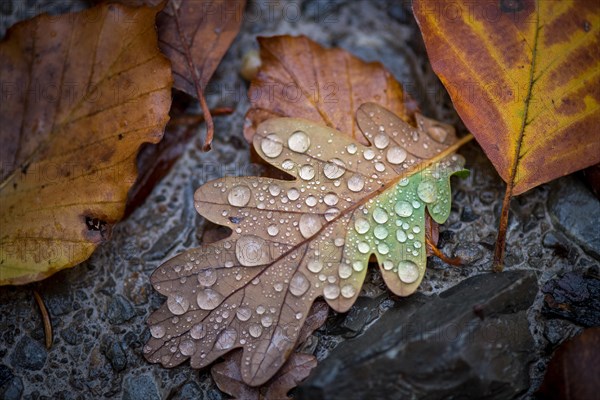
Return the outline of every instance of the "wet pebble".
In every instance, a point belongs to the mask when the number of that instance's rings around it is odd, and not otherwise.
[[[129,376],[124,380],[123,396],[123,400],[161,400],[154,380],[150,375],[142,374],[141,375]]]
[[[135,315],[135,311],[131,303],[123,296],[119,294],[113,296],[111,301],[108,306],[107,311],[107,315],[108,319],[111,324],[116,325],[121,324],[132,319]]]
[[[47,350],[41,343],[27,336],[23,336],[19,341],[14,348],[15,349],[12,356],[12,364],[15,366],[21,367],[28,370],[40,370],[45,365],[47,357]]]
[[[477,243],[469,242],[463,242],[458,244],[455,248],[453,252],[453,257],[459,257],[464,265],[468,265],[476,262],[480,260],[483,256],[483,251],[481,247]]]

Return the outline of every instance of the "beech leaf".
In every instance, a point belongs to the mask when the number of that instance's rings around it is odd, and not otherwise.
[[[42,279],[61,269],[73,266],[88,258],[97,245],[109,238],[112,225],[123,216],[128,190],[136,178],[135,161],[139,146],[145,142],[157,142],[161,139],[170,108],[172,79],[168,60],[158,51],[154,26],[157,9],[147,8],[133,9],[113,3],[58,17],[43,15],[13,26],[0,46],[0,75],[3,87],[3,102],[0,108],[0,153],[2,181],[0,191],[2,237],[0,241],[0,284],[23,284]]]
[[[158,5],[164,3],[164,9],[157,17],[157,25],[159,33],[159,43],[161,51],[171,60],[174,80],[174,87],[198,99],[201,105],[207,126],[207,134],[204,146],[205,150],[210,149],[214,131],[214,127],[211,115],[203,93],[209,81],[223,57],[238,33],[243,19],[243,12],[247,0],[211,0],[193,1],[171,0],[118,0],[119,2],[132,5]]]
[[[495,258],[496,268],[502,268],[510,198],[541,184],[600,162],[600,142],[597,136],[597,128],[600,123],[600,2],[576,0],[558,2],[529,0],[513,1],[488,0],[479,2],[464,0],[448,3],[431,0],[413,1],[413,9],[423,35],[432,67],[448,90],[456,109],[466,126],[473,134],[507,185],[501,218]]]
[[[415,291],[423,277],[426,265],[425,226],[426,208],[436,222],[443,223],[450,213],[450,176],[462,170],[464,159],[453,152],[471,137],[462,138],[451,145],[434,140],[425,119],[417,114],[417,129],[375,103],[365,103],[357,112],[358,124],[371,146],[362,145],[348,135],[308,120],[297,118],[277,118],[268,120],[259,125],[253,139],[254,151],[268,163],[291,176],[292,181],[262,177],[226,177],[204,184],[195,193],[196,210],[208,220],[231,229],[233,235],[223,240],[184,252],[166,262],[153,273],[151,281],[156,290],[167,297],[167,302],[149,317],[151,337],[144,348],[144,354],[149,361],[172,367],[190,358],[191,367],[201,368],[235,348],[243,348],[241,370],[243,382],[254,387],[268,381],[284,363],[296,345],[299,333],[311,305],[319,296],[338,312],[348,311],[359,295],[370,258],[375,257],[387,286],[397,295],[406,296]]]

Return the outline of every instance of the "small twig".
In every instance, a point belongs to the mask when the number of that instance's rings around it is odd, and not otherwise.
[[[53,339],[52,327],[49,315],[46,307],[44,302],[42,298],[37,291],[34,290],[33,293],[41,314],[44,328],[45,340],[46,349],[50,349],[52,345]]]
[[[457,266],[461,266],[462,264],[462,260],[458,257],[450,258],[443,254],[440,249],[429,240],[429,238],[426,238],[426,243],[427,245],[431,250],[434,254],[436,256],[446,263],[450,265]]]

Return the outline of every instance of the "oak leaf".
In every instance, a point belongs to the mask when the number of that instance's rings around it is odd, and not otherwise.
[[[58,17],[43,15],[12,27],[0,47],[0,73],[5,98],[0,109],[0,153],[2,181],[0,191],[2,237],[0,241],[0,284],[22,284],[42,279],[61,269],[75,265],[87,258],[97,245],[108,238],[111,226],[123,215],[128,190],[136,176],[135,160],[139,146],[145,142],[159,142],[167,122],[172,81],[169,63],[158,51],[154,23],[157,10],[149,8],[133,9],[117,5],[102,5],[87,10]]]
[[[464,159],[452,153],[469,138],[464,138],[451,145],[434,140],[422,117],[417,116],[417,128],[410,126],[393,113],[373,103],[365,103],[357,112],[358,124],[371,146],[364,146],[346,134],[305,119],[293,118],[272,118],[259,125],[253,139],[254,149],[261,158],[294,179],[285,180],[263,177],[227,177],[204,184],[195,194],[196,210],[207,219],[231,229],[233,234],[224,240],[186,251],[166,262],[153,273],[151,280],[156,290],[167,297],[166,303],[149,317],[151,337],[143,350],[147,360],[171,367],[190,359],[192,367],[201,368],[235,348],[243,347],[241,371],[243,381],[252,386],[261,385],[273,376],[294,349],[300,329],[312,303],[320,296],[337,312],[347,311],[358,297],[371,255],[375,257],[387,286],[397,295],[406,296],[415,291],[423,277],[426,265],[425,228],[426,208],[436,222],[443,223],[450,213],[450,175],[462,170]]]
[[[367,63],[339,48],[326,49],[304,36],[295,37],[287,36],[264,37],[258,38],[260,46],[261,67],[256,78],[252,82],[248,94],[252,106],[246,116],[244,135],[250,143],[259,124],[269,118],[280,117],[305,118],[348,134],[363,144],[368,144],[360,131],[354,117],[360,105],[369,102],[378,103],[407,122],[412,122],[412,115],[416,109],[412,100],[403,92],[402,87],[388,71],[378,62]]]
[[[207,126],[207,135],[205,141],[204,148],[209,150],[213,137],[214,127],[211,115],[203,93],[209,81],[223,57],[238,33],[241,26],[246,0],[205,0],[199,1],[165,0],[118,0],[119,2],[131,5],[152,5],[157,6],[164,3],[164,10],[157,15],[157,26],[159,34],[159,45],[161,50],[171,60],[174,79],[174,87],[198,99],[201,104]]]
[[[317,364],[317,359],[314,355],[294,352],[288,359],[280,370],[268,381],[260,387],[251,387],[243,382],[240,369],[242,352],[238,350],[226,355],[224,362],[214,365],[211,369],[211,374],[220,390],[240,400],[277,400],[288,399],[287,393],[308,376],[310,372]],[[326,322],[329,308],[325,302],[317,301],[313,305],[309,314],[298,336],[298,344],[304,343],[313,332]]]
[[[510,198],[548,181],[600,162],[600,143],[596,133],[600,120],[600,2],[574,0],[557,2],[528,0],[512,1],[489,0],[477,2],[462,0],[450,3],[431,0],[413,1],[413,9],[423,35],[432,67],[448,90],[456,109],[466,126],[473,134],[507,185],[501,218],[495,258],[496,266],[500,269],[503,259]]]

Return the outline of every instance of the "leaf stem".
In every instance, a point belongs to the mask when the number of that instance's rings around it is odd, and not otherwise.
[[[502,272],[504,267],[504,259],[506,244],[506,236],[508,224],[508,220],[510,205],[510,201],[512,197],[513,187],[513,178],[507,185],[502,205],[502,209],[499,223],[498,234],[495,247],[493,269],[494,272]]]

